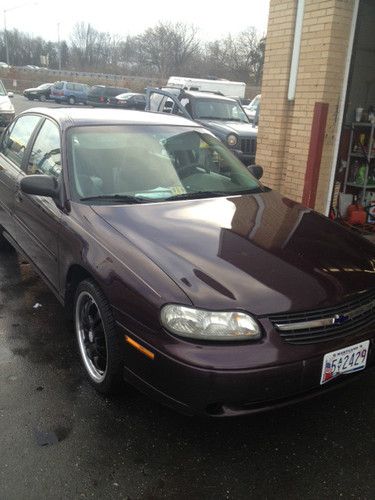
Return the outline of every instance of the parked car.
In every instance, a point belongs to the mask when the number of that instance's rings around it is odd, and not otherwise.
[[[54,84],[52,83],[46,83],[38,86],[39,87],[25,89],[23,93],[23,94],[27,99],[32,100],[39,100],[43,102],[51,98],[51,90]]]
[[[164,88],[160,89],[148,88],[147,95],[146,111],[159,112],[177,114],[193,120],[207,128],[238,156],[246,165],[254,163],[256,151],[257,128],[252,126],[239,102],[235,99],[208,92],[188,91],[172,88]]]
[[[86,104],[87,102],[88,93],[90,88],[88,85],[80,83],[76,83],[64,81],[60,81],[54,83],[51,89],[51,98],[57,103],[67,102],[71,105],[78,103]]]
[[[125,93],[109,98],[110,105],[127,109],[140,110],[144,110],[146,105],[146,98],[145,94],[137,93]]]
[[[35,65],[29,65],[31,64],[24,66],[25,69],[30,70],[38,70],[42,69],[40,67]]]
[[[10,65],[9,65],[5,62],[0,61],[0,68],[5,69],[9,69],[10,67]]]
[[[110,102],[110,98],[114,97],[120,94],[131,92],[130,89],[126,88],[108,86],[100,85],[96,85],[90,88],[88,95],[87,104],[96,107],[110,107],[114,104]]]
[[[243,109],[244,109],[251,123],[256,124],[258,123],[259,114],[261,98],[261,94],[260,94],[256,96],[255,96],[253,100],[247,105],[243,105]]]
[[[4,127],[8,125],[13,119],[15,115],[15,111],[14,107],[9,98],[13,96],[13,92],[7,92],[4,86],[2,81],[0,79],[0,127]]]
[[[261,176],[261,167],[247,168],[206,128],[182,117],[133,111],[121,114],[114,110],[38,108],[19,114],[1,137],[0,150],[0,216],[3,251],[9,242],[24,253],[72,315],[80,356],[88,378],[98,391],[109,393],[123,378],[168,405],[185,413],[219,417],[248,414],[321,394],[375,365],[375,246],[353,232],[262,185],[254,175]]]

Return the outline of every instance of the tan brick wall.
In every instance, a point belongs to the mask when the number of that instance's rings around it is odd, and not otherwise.
[[[354,4],[354,0],[306,0],[305,7],[295,102],[288,102],[287,97],[297,1],[293,0],[271,0],[262,92],[262,102],[259,129],[257,160],[265,169],[264,182],[288,196],[299,201],[302,197],[313,115],[314,105],[317,101],[328,102],[329,110],[316,203],[316,210],[324,211],[328,192],[328,187],[333,157],[333,151],[336,129],[337,112],[341,94]]]

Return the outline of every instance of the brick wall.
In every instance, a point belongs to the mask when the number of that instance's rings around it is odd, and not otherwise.
[[[303,24],[303,29],[295,100],[290,103],[287,99],[291,58],[294,38],[294,31],[297,0],[271,0],[262,92],[262,100],[258,139],[257,162],[265,167],[264,183],[299,201],[302,197],[314,106],[317,101],[328,102],[329,110],[316,203],[316,210],[324,211],[328,192],[328,187],[333,157],[333,151],[336,129],[337,112],[341,94],[354,4],[354,0],[306,0]]]

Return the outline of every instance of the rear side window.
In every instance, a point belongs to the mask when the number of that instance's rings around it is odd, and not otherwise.
[[[138,103],[145,103],[145,96],[141,95],[139,96],[134,96],[134,101]]]
[[[59,90],[63,89],[64,85],[64,83],[62,82],[58,82],[54,84],[53,87],[55,89]]]
[[[74,90],[74,84],[70,83],[67,83],[66,85],[66,89],[69,90]]]
[[[84,86],[80,84],[74,84],[74,88],[77,92],[78,91],[82,92],[84,90]]]
[[[58,178],[61,172],[61,153],[59,129],[56,124],[47,119],[40,130],[34,144],[27,166],[27,174],[39,174],[52,175]]]
[[[19,117],[12,129],[9,130],[9,135],[6,135],[2,146],[2,153],[20,168],[27,145],[36,126],[40,120],[40,116],[30,115],[29,115]]]

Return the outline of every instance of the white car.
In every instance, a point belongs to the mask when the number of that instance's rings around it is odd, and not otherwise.
[[[0,68],[7,69],[11,67],[5,62],[0,61]]]
[[[256,96],[255,96],[252,101],[248,105],[244,105],[242,106],[245,111],[246,114],[251,122],[251,123],[255,124],[256,118],[259,114],[259,110],[261,99],[261,94],[260,94]]]
[[[8,125],[13,119],[15,115],[15,110],[9,98],[14,96],[12,92],[7,93],[5,87],[0,79],[0,127],[4,127]]]

